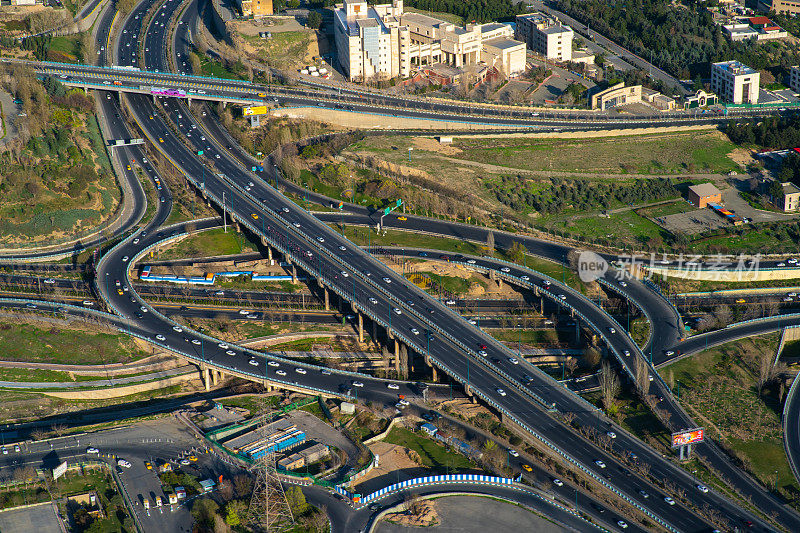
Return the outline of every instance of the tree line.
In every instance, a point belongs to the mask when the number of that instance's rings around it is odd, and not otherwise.
[[[752,40],[732,42],[725,37],[720,27],[714,23],[712,15],[701,3],[688,0],[677,6],[670,0],[636,0],[610,3],[604,0],[556,0],[557,8],[644,58],[681,79],[709,76],[709,62],[736,59],[756,69],[763,69],[776,65],[783,71],[800,60],[798,52],[780,43],[758,44]]]
[[[406,6],[425,11],[450,13],[460,16],[466,22],[476,22],[480,23],[498,20],[510,20],[518,14],[526,12],[526,6],[522,3],[513,3],[509,0],[408,0]]]
[[[538,212],[552,214],[559,213],[568,208],[579,210],[604,209],[617,205],[626,205],[649,202],[674,197],[679,194],[670,178],[638,179],[628,184],[596,182],[584,179],[573,179],[554,177],[544,181],[533,181],[521,176],[503,176],[496,180],[485,180],[485,185],[501,203],[517,211],[533,210]]]

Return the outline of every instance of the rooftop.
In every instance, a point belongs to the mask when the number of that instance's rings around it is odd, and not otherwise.
[[[483,44],[502,50],[514,48],[521,46],[525,46],[523,42],[504,37],[499,37],[497,38],[491,39],[484,42]]]
[[[736,60],[732,60],[723,62],[713,63],[713,66],[717,67],[737,75],[742,75],[755,74],[757,71],[747,66]]]
[[[782,183],[783,191],[784,195],[800,193],[800,187],[791,182],[784,182],[786,183]]]
[[[572,32],[572,30],[569,26],[553,25],[555,26],[550,26],[541,30],[539,30],[543,33],[548,34],[556,34],[563,33]]]
[[[720,193],[719,189],[711,183],[702,183],[704,184],[693,185],[689,187],[689,191],[693,192],[699,197],[705,197],[719,195]]]

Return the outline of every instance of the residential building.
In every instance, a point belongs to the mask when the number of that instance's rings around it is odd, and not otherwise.
[[[752,104],[758,103],[760,79],[759,72],[735,60],[711,64],[711,89],[727,102],[735,104],[747,103]]]
[[[759,16],[757,17],[740,17],[736,18],[734,23],[723,25],[723,30],[728,37],[733,41],[741,41],[749,39],[753,39],[760,41],[779,39],[788,37],[788,32],[773,22],[767,16]]]
[[[11,0],[11,5],[14,6],[32,6],[36,5],[36,0]]]
[[[795,92],[800,92],[800,66],[792,66],[790,70],[789,77],[789,85],[791,89]]]
[[[273,4],[272,0],[238,0],[239,8],[243,17],[248,17],[259,18],[273,14]]]
[[[717,204],[721,203],[721,192],[712,183],[704,183],[702,184],[694,185],[689,187],[687,197],[688,201],[697,208],[704,208],[708,206],[708,204]]]
[[[800,206],[800,189],[793,183],[787,182],[781,184],[782,190],[782,196],[773,199],[774,203],[780,208],[787,212],[797,211]]]
[[[758,2],[759,10],[761,11],[768,12],[772,11],[779,14],[795,14],[800,13],[800,1],[796,0],[764,0]]]
[[[511,41],[513,31],[509,25],[495,23],[485,24],[472,24],[462,27],[419,13],[404,13],[402,0],[393,0],[391,4],[370,5],[360,0],[346,0],[334,7],[334,34],[340,64],[350,80],[405,78],[410,77],[412,67],[428,66],[440,63],[459,68],[488,62],[507,76],[524,71],[524,44]]]
[[[572,60],[572,42],[575,34],[570,27],[561,25],[560,21],[541,13],[536,12],[516,16],[516,23],[515,38],[523,42],[532,50],[548,59],[566,62]]]

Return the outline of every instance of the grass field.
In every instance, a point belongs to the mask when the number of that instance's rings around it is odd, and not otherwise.
[[[258,51],[260,57],[283,68],[296,68],[302,66],[307,55],[311,41],[314,37],[314,33],[310,31],[287,31],[283,32],[272,32],[270,39],[263,39],[258,36],[250,36],[239,33],[247,43]]]
[[[761,357],[773,357],[777,348],[778,334],[750,338],[707,350],[661,369],[660,374],[668,378],[672,373],[682,403],[689,406],[704,417],[707,435],[721,441],[742,459],[762,481],[770,486],[777,470],[777,485],[779,489],[795,491],[799,488],[787,461],[782,443],[781,408],[776,385],[767,385],[762,394],[758,394],[756,382]]]
[[[50,43],[50,52],[58,55],[58,59],[64,62],[77,63],[81,60],[80,48],[81,36],[79,33],[74,35],[60,36],[53,37]]]
[[[429,438],[419,435],[405,428],[394,427],[384,441],[406,447],[418,453],[423,465],[437,472],[446,473],[456,473],[460,470],[475,470],[475,466],[471,461],[461,454],[451,451],[441,444]]]
[[[690,212],[696,210],[693,206],[682,200],[678,200],[651,207],[642,208],[637,210],[637,213],[642,216],[652,218],[661,217],[676,214]]]
[[[145,352],[141,351],[128,336],[108,333],[91,333],[84,331],[69,330],[56,327],[44,327],[23,323],[1,320],[0,325],[0,357],[4,360],[54,363],[63,364],[99,364],[131,361],[146,356]]]
[[[439,168],[445,171],[459,170],[459,160],[530,171],[554,171],[580,174],[589,173],[672,175],[690,172],[727,172],[740,168],[727,156],[736,146],[718,131],[699,132],[626,136],[611,136],[600,138],[572,139],[480,138],[456,139],[447,150],[431,145],[422,146],[408,137],[370,137],[353,145],[350,150],[371,152],[389,161],[432,171]],[[409,162],[408,147],[414,147]]]
[[[664,238],[666,232],[656,224],[630,210],[611,214],[607,217],[595,216],[570,219],[557,219],[546,225],[551,228],[567,231],[575,236],[594,240],[605,241],[613,245],[618,246],[628,243],[640,245],[650,239]]]
[[[554,347],[567,345],[574,340],[575,336],[573,332],[564,330],[534,330],[526,329],[521,331],[518,329],[509,329],[505,330],[488,330],[488,333],[497,339],[508,343],[510,349],[514,350],[520,341],[525,345],[532,345],[538,347]]]
[[[597,172],[649,174],[663,175],[690,172],[726,172],[739,168],[727,155],[736,147],[719,132],[691,132],[693,133],[661,134],[626,137],[622,136],[586,139],[468,139],[453,144],[463,152],[453,156],[462,159],[528,170],[548,170],[570,172]]]
[[[236,232],[233,228],[229,228],[226,234],[223,228],[216,228],[189,236],[173,246],[159,253],[160,260],[194,257],[208,257],[222,255],[228,255],[256,251],[257,247],[255,243],[251,242],[245,234]]]
[[[417,233],[394,230],[387,230],[385,235],[378,236],[370,229],[351,226],[346,226],[344,234],[348,239],[361,246],[403,246],[425,248],[467,254],[480,254],[482,248],[471,242],[439,237],[435,237]],[[341,233],[340,225],[332,225],[333,229]]]

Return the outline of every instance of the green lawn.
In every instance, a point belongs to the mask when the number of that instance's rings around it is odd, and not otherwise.
[[[678,200],[651,207],[642,208],[637,210],[637,213],[645,217],[654,218],[666,216],[674,214],[685,213],[697,210],[688,203],[682,200]]]
[[[445,473],[449,472],[453,473],[458,470],[474,470],[475,466],[471,461],[461,454],[451,451],[438,442],[424,436],[419,435],[405,428],[393,427],[384,441],[406,447],[417,452],[423,465],[433,470]]]
[[[709,349],[660,369],[659,373],[669,381],[672,375],[681,401],[703,415],[712,424],[705,424],[707,435],[721,441],[742,459],[764,484],[770,484],[776,470],[779,490],[798,490],[798,485],[791,471],[783,449],[781,418],[782,405],[778,399],[779,390],[775,384],[768,384],[760,396],[756,384],[761,357],[773,358],[777,348],[778,334],[771,334],[733,342],[722,346]]]
[[[76,35],[59,36],[53,37],[50,43],[50,52],[58,54],[60,60],[66,62],[77,63],[81,58],[80,50],[81,34],[74,34]]]
[[[161,260],[194,257],[208,257],[222,255],[228,255],[256,251],[257,247],[244,233],[240,233],[229,227],[227,233],[221,228],[216,228],[191,235],[173,246],[159,253],[157,258]]]
[[[573,172],[602,172],[652,174],[676,174],[688,172],[728,172],[739,167],[727,156],[736,146],[718,131],[627,136],[610,136],[599,138],[577,139],[521,139],[517,138],[483,139],[461,139],[453,145],[463,151],[453,157],[467,160],[529,170],[547,170]]]
[[[348,239],[361,246],[401,246],[426,248],[458,253],[481,255],[481,247],[471,242],[425,235],[417,233],[394,230],[387,230],[385,235],[376,235],[374,230],[352,226],[346,226],[344,234]],[[341,227],[336,223],[332,228],[341,233]]]
[[[496,330],[487,330],[492,336],[499,340],[509,343],[510,349],[515,349],[517,344],[521,342],[526,345],[532,345],[540,347],[550,347],[568,344],[575,340],[574,332],[565,330],[542,330],[518,329]],[[510,322],[514,321],[513,317]]]
[[[0,357],[4,360],[56,363],[63,364],[96,364],[126,362],[143,357],[148,354],[138,348],[128,336],[120,334],[104,333],[92,333],[52,327],[42,327],[25,323],[13,322],[6,319],[0,321]]]
[[[602,243],[604,242],[615,246],[630,245],[639,246],[651,239],[663,239],[666,234],[665,230],[649,220],[631,210],[612,214],[608,217],[594,216],[569,219],[558,219],[545,226],[568,233],[572,236],[581,239],[586,239]]]

